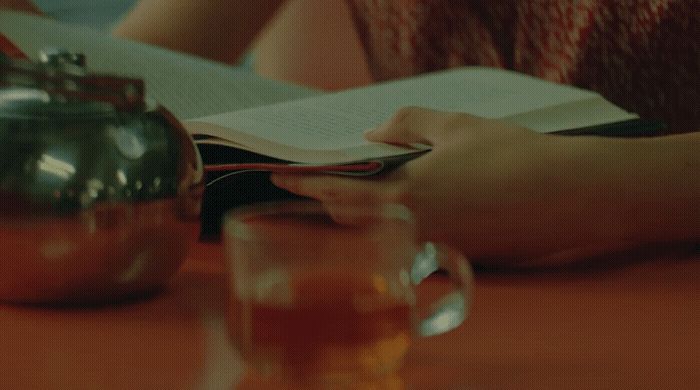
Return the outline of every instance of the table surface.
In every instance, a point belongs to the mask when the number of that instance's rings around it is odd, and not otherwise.
[[[534,272],[478,272],[474,289],[475,303],[467,324],[445,335],[419,340],[411,349],[400,375],[388,383],[409,389],[616,388],[695,388],[700,381],[700,288],[700,255],[696,249],[643,250],[598,260],[614,262],[615,266]],[[199,242],[167,290],[147,299],[108,307],[64,309],[0,304],[0,377],[5,389],[223,389],[264,387],[259,379],[248,373],[227,340],[224,316],[226,277],[221,245]]]

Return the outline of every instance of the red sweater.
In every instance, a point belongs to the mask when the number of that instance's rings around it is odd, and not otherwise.
[[[394,0],[348,0],[375,79],[382,80],[463,65],[481,65],[508,68],[553,81],[570,84],[597,91],[611,101],[643,117],[664,119],[674,133],[700,130],[700,26],[700,0]]]

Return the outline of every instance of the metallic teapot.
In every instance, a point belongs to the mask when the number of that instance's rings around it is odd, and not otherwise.
[[[152,292],[164,286],[183,261],[197,221],[204,185],[202,162],[196,146],[179,122],[168,111],[144,98],[144,85],[141,80],[87,72],[83,55],[54,50],[43,54],[39,62],[0,57],[0,300],[13,302],[75,304],[102,303]]]

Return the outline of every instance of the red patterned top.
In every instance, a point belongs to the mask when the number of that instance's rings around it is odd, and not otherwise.
[[[700,63],[700,0],[357,0],[348,0],[370,63],[370,70],[377,81],[462,65],[483,65],[513,69],[549,80],[570,84],[597,91],[614,103],[644,117],[665,119],[674,132],[700,130]]]

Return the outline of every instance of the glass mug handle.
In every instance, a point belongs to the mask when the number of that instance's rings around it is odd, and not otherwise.
[[[421,336],[427,337],[442,334],[454,329],[464,322],[469,313],[472,298],[471,293],[473,282],[473,275],[471,269],[465,257],[454,250],[444,245],[427,242],[422,246],[415,258],[411,271],[411,283],[416,287],[431,275],[438,273],[449,279],[455,289],[438,299],[431,304],[429,314],[423,318],[419,318],[418,331]]]

